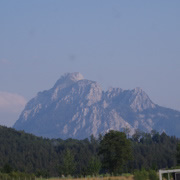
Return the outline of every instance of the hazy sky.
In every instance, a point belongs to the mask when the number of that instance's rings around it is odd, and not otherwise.
[[[119,87],[125,89],[132,89],[136,87],[141,87],[149,96],[154,102],[160,105],[180,110],[180,4],[180,0],[153,0],[149,1],[105,0],[20,0],[1,0],[0,3],[0,124],[4,124],[10,126],[16,121],[25,103],[37,94],[37,92],[51,88],[59,77],[67,72],[80,72],[85,78],[99,82],[105,90],[110,87]]]

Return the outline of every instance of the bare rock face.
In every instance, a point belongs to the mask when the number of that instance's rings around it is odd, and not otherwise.
[[[61,139],[72,138],[83,139],[92,135],[97,136],[101,133],[105,133],[111,129],[118,130],[129,129],[129,134],[132,135],[136,129],[140,129],[146,132],[149,132],[154,129],[161,132],[164,131],[171,135],[175,135],[180,137],[180,112],[158,106],[152,102],[148,96],[142,89],[138,88],[131,90],[123,90],[119,88],[112,88],[105,92],[101,89],[100,85],[96,82],[84,79],[80,73],[68,73],[63,76],[55,83],[54,87],[49,90],[38,93],[36,97],[29,101],[18,119],[14,125],[14,129],[21,130],[40,136],[52,138],[63,138]]]
[[[140,88],[134,88],[136,89],[132,90],[132,95],[130,99],[130,104],[131,102],[130,106],[135,112],[139,111],[143,111],[143,110],[151,108],[155,108],[155,105],[150,99],[144,91]]]

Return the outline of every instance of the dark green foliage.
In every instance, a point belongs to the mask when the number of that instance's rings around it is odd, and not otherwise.
[[[46,178],[50,177],[49,171],[47,170],[37,170],[35,174],[36,177],[41,177]]]
[[[1,172],[6,173],[10,173],[14,170],[12,168],[9,164],[5,164],[2,169]]]
[[[53,149],[52,142],[48,139],[44,139],[33,135],[27,134],[22,131],[16,131],[13,129],[0,126],[0,145],[1,143],[0,150],[0,167],[4,167],[5,163],[6,164],[10,165],[13,169],[21,171],[25,171],[29,173],[35,172],[38,169],[47,169],[53,173],[55,168],[54,165],[59,163],[58,158],[59,160],[58,156]]]
[[[27,179],[28,180],[28,179],[35,180],[35,175],[33,174],[18,172],[11,171],[13,172],[9,173],[0,173],[0,179],[3,180],[23,180]]]
[[[72,152],[68,149],[67,148],[63,154],[63,160],[62,164],[60,168],[60,175],[66,175],[64,176],[73,175],[74,173],[76,165],[75,167],[75,165],[74,156]]]
[[[178,143],[177,146],[177,155],[176,153],[177,161],[177,165],[180,166],[180,143]]]
[[[10,175],[14,177],[21,172],[21,176],[28,173],[33,173],[40,177],[41,176],[45,178],[51,176],[58,176],[60,174],[76,176],[96,175],[99,173],[113,172],[117,174],[124,172],[132,172],[136,169],[140,169],[144,168],[148,170],[152,169],[156,171],[161,168],[173,167],[180,163],[180,150],[179,139],[172,136],[168,136],[164,133],[160,134],[155,131],[151,133],[145,133],[138,131],[131,139],[126,139],[125,133],[114,131],[103,136],[101,134],[98,139],[92,136],[88,139],[81,140],[69,139],[65,140],[59,139],[49,139],[33,136],[35,135],[28,134],[22,131],[16,131],[13,129],[0,126],[0,176],[7,177],[11,179]],[[130,152],[130,148],[132,148],[132,160],[128,160]],[[63,165],[69,168],[62,168]],[[72,165],[68,166],[68,161]],[[102,165],[101,167],[100,161],[102,161]],[[97,154],[99,150],[100,154]],[[153,173],[151,173],[152,177]]]
[[[147,171],[143,169],[144,170],[139,171],[135,171],[134,175],[134,179],[137,180],[148,180],[149,176],[148,172]]]
[[[58,170],[62,168],[61,167],[63,163],[64,151],[67,149],[69,149],[73,155],[74,157],[75,166],[75,170],[73,174],[72,174],[73,176],[82,175],[84,176],[88,174],[87,168],[88,164],[88,163],[93,156],[97,155],[98,143],[97,139],[96,142],[91,142],[87,139],[81,140],[68,139],[68,140],[62,142],[58,145],[55,146],[55,150],[58,155],[59,155],[60,159],[60,163],[58,167]],[[63,174],[62,172],[59,173]]]
[[[144,169],[143,169],[139,171],[138,170],[134,172],[134,179],[137,180],[158,180],[159,179],[156,171],[153,170],[147,171]]]
[[[111,130],[109,133],[105,134],[105,135],[100,143],[99,154],[102,155],[102,164],[103,166],[109,173],[118,174],[122,173],[122,169],[125,164],[126,166],[127,161],[131,158],[131,146],[130,139],[129,141],[126,137],[126,134],[122,132],[116,131]]]
[[[33,173],[37,175],[45,177],[52,176],[59,176],[59,167],[63,165],[64,153],[66,149],[70,150],[76,164],[76,168],[72,175],[87,175],[87,169],[88,163],[92,156],[97,155],[98,141],[94,139],[94,142],[90,142],[88,139],[82,140],[78,140],[70,139],[66,140],[56,139],[49,139],[33,136],[35,135],[28,134],[21,131],[17,131],[11,128],[7,128],[0,125],[0,172],[9,172],[13,170],[18,170],[22,172]]]
[[[139,142],[140,139],[143,133],[144,132],[139,131],[141,130],[136,130],[134,134],[133,133],[132,138],[133,142]]]
[[[159,180],[158,176],[156,171],[152,170],[150,170],[149,173],[149,180]]]
[[[168,168],[176,166],[176,151],[177,143],[180,141],[175,137],[171,136],[171,137],[166,135],[165,133],[159,134],[158,132],[154,131],[150,134],[151,133],[143,133],[138,131],[138,135],[135,134],[132,138],[132,141],[134,158],[129,165],[130,167],[131,165],[131,169],[141,169],[143,168],[148,169],[152,169],[156,170],[164,168]],[[133,137],[139,137],[137,138],[133,139],[135,138]]]
[[[98,157],[92,157],[89,162],[88,164],[87,171],[88,175],[95,176],[97,176],[99,174],[101,167],[101,163]]]

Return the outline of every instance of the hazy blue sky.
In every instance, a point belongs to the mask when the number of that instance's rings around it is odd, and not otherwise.
[[[180,4],[180,0],[159,0],[143,1],[138,0],[134,1],[122,0],[19,0],[1,0],[0,3],[0,124],[12,125],[18,117],[26,101],[32,98],[40,91],[51,88],[59,77],[67,72],[79,72],[83,74],[85,78],[99,82],[105,90],[110,87],[120,87],[124,89],[132,89],[136,87],[141,87],[149,96],[154,102],[160,105],[180,110]],[[13,107],[19,107],[15,111]]]

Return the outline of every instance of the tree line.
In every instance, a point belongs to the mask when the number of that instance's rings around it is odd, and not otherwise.
[[[39,137],[21,131],[17,131],[11,128],[0,126],[0,172],[3,173],[21,172],[28,173],[32,173],[37,176],[42,176],[46,177],[53,176],[66,176],[70,175],[76,177],[91,175],[105,174],[107,173],[112,174],[131,173],[142,169],[151,170],[157,170],[161,168],[169,168],[180,165],[180,150],[179,139],[173,136],[169,136],[163,132],[161,134],[155,131],[149,133],[145,133],[137,130],[132,137],[127,138],[126,132],[111,131],[103,136],[101,135],[97,138],[92,136],[83,140],[71,139],[64,140],[60,139],[51,139]]]

